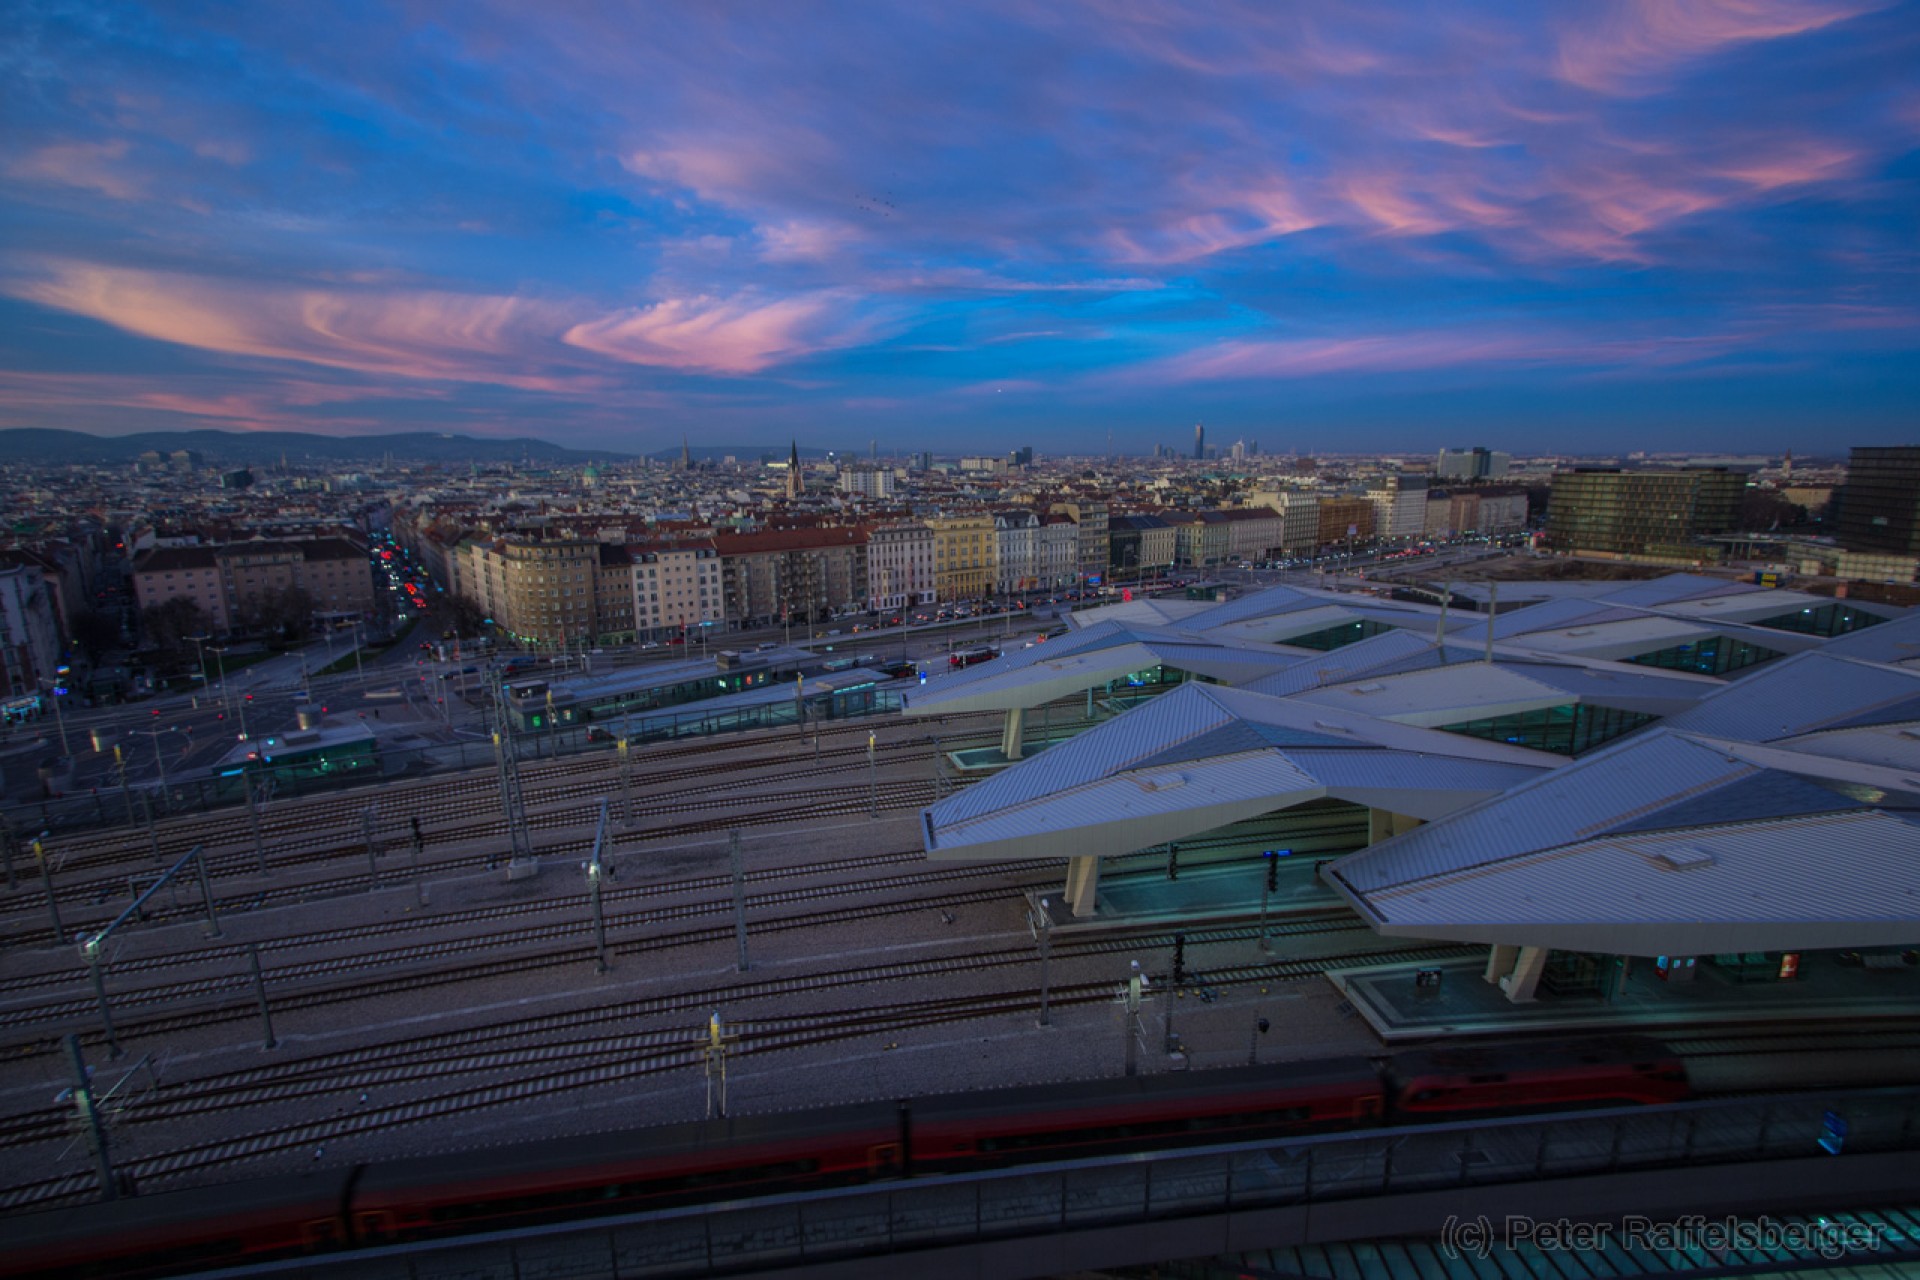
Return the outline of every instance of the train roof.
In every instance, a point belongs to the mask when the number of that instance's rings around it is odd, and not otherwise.
[[[244,1230],[250,1217],[269,1213],[275,1221],[287,1219],[289,1208],[302,1206],[315,1218],[330,1218],[338,1213],[353,1169],[347,1167],[306,1173],[248,1178],[240,1181],[123,1197],[105,1205],[95,1199],[82,1204],[0,1217],[0,1261],[20,1258],[65,1241],[88,1243],[108,1228],[118,1237],[137,1237],[149,1230],[169,1229],[180,1223],[207,1222],[216,1227],[207,1234]]]
[[[812,1110],[683,1122],[648,1127],[613,1130],[402,1159],[369,1165],[357,1189],[360,1197],[458,1181],[508,1177],[595,1166],[599,1161],[628,1161],[648,1156],[690,1155],[723,1144],[790,1141],[869,1130],[893,1133],[898,1128],[895,1103],[848,1104]]]
[[[1416,1074],[1474,1072],[1551,1070],[1671,1060],[1677,1056],[1665,1043],[1647,1036],[1618,1036],[1581,1039],[1483,1044],[1452,1044],[1402,1051],[1390,1058],[1390,1071],[1402,1080]]]
[[[961,1094],[928,1096],[909,1100],[916,1120],[924,1121],[1060,1110],[1066,1106],[1092,1106],[1137,1100],[1166,1102],[1256,1089],[1315,1088],[1378,1084],[1378,1071],[1367,1058],[1348,1057],[1244,1067],[1019,1086]]]

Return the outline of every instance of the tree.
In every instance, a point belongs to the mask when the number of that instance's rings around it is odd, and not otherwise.
[[[188,650],[188,638],[210,630],[205,612],[195,601],[175,596],[140,613],[141,632],[146,645],[157,651],[160,666],[174,666],[184,661]]]
[[[70,624],[72,644],[84,655],[88,665],[97,665],[101,655],[116,646],[120,639],[120,627],[113,619],[95,609],[78,611],[72,618]]]
[[[250,610],[249,621],[253,626],[289,642],[295,642],[310,635],[315,604],[312,595],[303,587],[292,585],[262,592]]]
[[[485,612],[478,603],[464,596],[453,596],[447,607],[451,625],[457,635],[464,638],[480,636],[484,631],[486,619]]]
[[[1782,494],[1775,490],[1749,487],[1744,494],[1741,507],[1739,528],[1746,532],[1765,531],[1775,528],[1789,528],[1806,523],[1808,513],[1805,508],[1791,502]]]

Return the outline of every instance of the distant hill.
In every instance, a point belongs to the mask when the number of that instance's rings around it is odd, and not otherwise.
[[[389,456],[396,462],[521,462],[583,464],[590,461],[625,460],[633,455],[571,450],[534,438],[492,439],[437,433],[413,433],[350,437],[336,437],[294,432],[228,432],[208,430],[145,433],[107,437],[59,429],[21,428],[0,430],[0,463],[58,460],[98,464],[129,463],[151,449],[165,454],[184,449],[198,452],[210,464],[273,465],[284,455],[291,462],[377,463]]]

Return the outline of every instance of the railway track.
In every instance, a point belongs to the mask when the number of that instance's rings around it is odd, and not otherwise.
[[[337,829],[337,839],[355,834],[369,803],[399,807],[416,816],[470,814],[477,799],[491,799],[498,791],[494,770],[485,766],[427,780],[381,783],[376,796],[360,791],[282,802],[261,814],[263,835],[301,845],[324,839],[326,829]],[[686,757],[759,750],[786,738],[784,731],[769,731],[744,740],[690,742],[634,753],[629,762],[636,788],[708,781],[718,769],[745,772],[775,769],[792,776],[817,776],[832,771],[830,766],[794,768],[794,761],[777,756],[756,756],[718,764],[685,764]],[[553,761],[521,760],[521,777],[530,807],[578,797],[582,788],[597,793],[597,779],[612,772],[614,759],[610,752],[588,752]],[[161,857],[177,857],[197,842],[214,846],[251,844],[252,824],[238,803],[228,813],[195,815],[189,836],[177,835],[178,818],[161,823]],[[152,841],[141,828],[90,836],[62,836],[57,843],[62,857],[71,862],[143,864],[151,859]],[[905,726],[910,733],[881,739],[881,749],[891,764],[931,759],[933,737],[920,722],[893,721],[878,731]],[[865,737],[876,725],[861,722],[821,728],[816,735],[823,739],[860,736],[856,744],[820,748],[818,760],[865,759]],[[943,749],[965,748],[965,736],[942,740]],[[1085,726],[1085,720],[1062,720],[1058,727],[1065,731]],[[700,789],[722,790],[730,784],[720,780]],[[991,718],[988,713],[973,713],[966,718]]]
[[[324,1120],[276,1126],[227,1139],[198,1143],[122,1163],[123,1170],[149,1189],[184,1176],[268,1155],[496,1107],[578,1088],[603,1088],[645,1076],[692,1068],[701,1062],[698,1028],[693,1032],[634,1033],[612,1037],[596,1045],[555,1047],[560,1060],[543,1068],[531,1049],[500,1056],[478,1055],[489,1067],[515,1070],[514,1080],[477,1088],[471,1084]],[[936,1026],[951,1022],[1018,1014],[1039,1007],[1039,989],[938,998],[797,1018],[749,1019],[732,1029],[731,1055],[753,1055]],[[1440,946],[1274,961],[1210,972],[1207,980],[1217,984],[1292,981],[1316,977],[1330,960],[1358,964],[1383,959],[1439,960],[1467,953],[1466,947]],[[43,1205],[92,1191],[91,1176],[77,1175],[19,1183],[0,1193],[0,1211]],[[721,1001],[748,998],[738,986],[718,991],[687,993],[652,1001],[653,1013],[699,1013]],[[1111,1002],[1117,983],[1104,980],[1056,984],[1049,1000],[1057,1006]],[[741,985],[767,988],[759,995],[776,995],[798,983],[817,990],[820,976]],[[838,984],[868,981],[867,971],[853,971]],[[393,1082],[376,1074],[367,1082],[377,1085]],[[1033,963],[1022,947],[1019,963]]]
[[[625,1026],[640,1019],[690,1012],[752,1000],[783,999],[837,989],[1032,965],[1031,948],[1015,946],[921,961],[862,967],[824,976],[754,980],[689,994],[622,1002],[612,1007],[530,1019],[257,1067],[168,1085],[165,1098],[140,1110],[142,1121],[406,1083],[405,1068],[418,1066],[421,1080],[467,1070],[518,1067],[542,1061],[549,1054],[567,1058],[582,1045],[605,1042],[608,1037],[580,1036],[580,1031],[606,1025]],[[0,1148],[57,1135],[69,1114],[58,1107],[0,1119]],[[1062,960],[1125,953],[1157,940],[1150,936],[1121,939],[1093,939],[1059,948]],[[1352,922],[1302,922],[1275,936],[1302,938],[1364,933]],[[1256,931],[1232,928],[1209,931],[1204,942],[1243,942],[1253,939]],[[812,1015],[793,1015],[803,1022]]]
[[[480,935],[467,935],[403,947],[385,947],[375,952],[335,956],[285,964],[266,970],[266,980],[275,985],[352,975],[397,965],[437,961],[477,953],[497,954],[510,947],[579,937],[589,930],[584,910],[575,918]],[[995,864],[990,870],[964,865],[844,883],[770,890],[748,897],[749,911],[846,899],[1005,875],[1005,864]],[[164,985],[112,992],[114,1009],[137,1009],[247,989],[250,980],[245,973],[181,979]],[[606,913],[606,926],[610,938],[648,926],[733,913],[732,898],[727,897],[682,904]],[[51,1003],[0,1009],[0,1035],[11,1029],[80,1018],[95,1007],[91,995]],[[846,912],[815,912],[811,919],[836,923]],[[1003,898],[1008,890],[1002,885],[995,893]],[[575,907],[584,908],[584,894]]]
[[[938,798],[932,782],[906,781],[810,790],[807,802],[741,813],[741,799],[697,801],[656,806],[654,816],[729,810],[725,815],[618,832],[615,843],[657,840],[866,814],[870,811],[890,813],[922,808]],[[325,878],[262,884],[257,878],[242,892],[215,899],[217,911],[301,901],[373,888],[375,873],[358,871]],[[487,869],[506,859],[504,852],[489,850],[422,860],[418,873],[444,875]],[[572,814],[528,814],[527,827],[531,832],[589,828],[597,817],[597,806]],[[474,822],[451,836],[460,844],[485,846],[509,835],[504,819]],[[68,904],[62,917],[70,932],[107,921],[121,909],[115,904],[93,910]],[[533,851],[541,857],[563,857],[590,849],[590,838],[552,840]],[[160,922],[191,918],[204,910],[196,903],[156,907],[152,917]],[[124,881],[96,884],[95,905],[106,904],[127,892]],[[249,875],[253,869],[253,854],[233,853],[212,864],[210,874],[243,862]],[[363,841],[312,861],[368,857]],[[37,926],[13,934],[15,945],[23,944],[22,933],[54,943],[46,928]],[[379,874],[379,881],[391,884],[415,872],[396,869]]]

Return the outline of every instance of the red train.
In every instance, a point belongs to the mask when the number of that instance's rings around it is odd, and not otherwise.
[[[1378,1061],[1358,1058],[1010,1089],[634,1130],[154,1195],[0,1220],[0,1275],[42,1277],[147,1276],[668,1205],[1092,1155],[1494,1113],[1677,1101],[1689,1095],[1684,1063],[1656,1040],[1622,1038],[1554,1045],[1414,1051]]]

